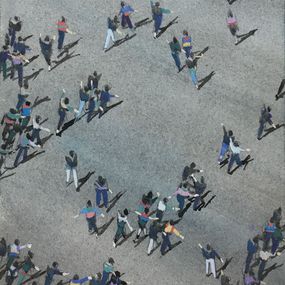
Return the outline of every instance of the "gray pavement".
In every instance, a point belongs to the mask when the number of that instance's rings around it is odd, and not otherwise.
[[[56,34],[55,22],[62,14],[68,19],[71,30],[77,31],[77,36],[66,35],[66,43],[83,38],[75,49],[80,55],[49,72],[42,56],[28,66],[24,74],[30,74],[42,67],[46,68],[35,81],[30,81],[31,98],[50,96],[51,100],[36,107],[33,113],[49,119],[45,126],[55,131],[58,119],[57,110],[61,89],[65,88],[74,106],[78,105],[78,92],[80,80],[86,80],[88,75],[95,69],[103,74],[100,84],[111,83],[113,87],[112,91],[125,101],[118,107],[113,109],[100,119],[96,118],[88,125],[84,119],[63,133],[62,138],[54,136],[44,146],[45,153],[18,167],[15,175],[0,181],[0,232],[10,242],[18,236],[22,242],[32,241],[36,263],[43,268],[54,260],[58,261],[63,269],[81,276],[101,271],[103,262],[111,255],[116,261],[116,269],[126,273],[125,279],[137,285],[146,284],[219,284],[220,281],[205,277],[204,261],[197,244],[211,243],[223,258],[235,257],[226,272],[235,282],[241,279],[246,253],[246,241],[255,235],[276,208],[284,205],[284,128],[279,129],[259,142],[256,138],[259,110],[263,104],[271,104],[274,122],[284,122],[284,99],[274,102],[274,96],[281,80],[284,76],[284,1],[252,0],[237,0],[231,7],[238,19],[241,34],[257,27],[257,33],[236,47],[224,21],[229,7],[226,1],[199,0],[162,1],[162,5],[175,12],[164,18],[164,23],[179,15],[179,23],[173,26],[157,40],[152,39],[152,24],[139,28],[135,38],[105,54],[102,50],[106,31],[106,18],[118,10],[120,1],[24,0],[0,1],[1,13],[1,43],[10,16],[19,15],[24,21],[22,35],[35,35],[27,42],[32,48],[32,55],[39,53],[38,34]],[[161,259],[158,251],[148,258],[146,254],[147,241],[134,250],[131,239],[116,250],[112,246],[112,239],[115,232],[115,222],[98,240],[88,234],[84,218],[72,219],[88,199],[95,199],[93,183],[96,175],[102,174],[106,176],[113,192],[128,191],[119,201],[106,218],[98,221],[99,225],[115,214],[117,209],[127,207],[133,209],[142,194],[151,190],[166,196],[175,191],[184,166],[193,161],[203,170],[209,188],[218,197],[206,208],[199,213],[189,210],[177,227],[185,236],[183,243]],[[199,91],[194,88],[186,70],[178,75],[165,40],[181,33],[184,28],[189,29],[193,39],[194,50],[201,50],[209,45],[209,50],[199,62],[197,75],[199,79],[215,71],[213,78]],[[254,160],[245,171],[240,169],[231,176],[217,166],[217,158],[222,136],[222,122],[235,133],[243,148],[250,148]],[[72,148],[78,153],[80,178],[95,168],[96,172],[77,194],[73,185],[65,187],[64,156]],[[15,105],[18,91],[17,81],[1,80],[0,110],[2,114]],[[148,1],[129,0],[138,12],[132,17],[135,22],[151,15]],[[284,266],[270,273],[264,281],[270,285],[283,285],[285,271]],[[267,264],[284,263],[284,255]],[[132,214],[129,221],[137,229],[136,215]],[[13,164],[14,155],[7,162]],[[54,57],[58,54],[55,46]]]

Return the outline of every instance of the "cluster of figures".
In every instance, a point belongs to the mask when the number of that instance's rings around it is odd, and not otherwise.
[[[135,210],[125,209],[117,211],[117,229],[112,242],[115,248],[121,245],[135,233],[133,241],[136,248],[145,238],[149,238],[146,252],[149,256],[159,247],[162,257],[182,242],[171,243],[171,236],[175,235],[183,241],[184,237],[176,227],[190,207],[195,211],[200,211],[208,206],[217,195],[207,198],[211,191],[206,191],[207,186],[204,176],[197,178],[197,173],[203,173],[193,161],[189,166],[185,166],[180,183],[175,191],[161,198],[159,193],[155,194],[151,191],[142,195]],[[2,142],[0,148],[0,176],[9,169],[13,169],[42,152],[34,152],[28,156],[29,147],[42,149],[47,140],[53,135],[50,129],[43,126],[47,119],[43,119],[39,114],[34,114],[34,108],[42,102],[52,100],[48,97],[37,99],[31,104],[28,80],[36,78],[42,69],[29,76],[24,76],[24,68],[39,56],[27,59],[26,54],[32,50],[25,42],[31,37],[16,36],[22,30],[22,20],[16,16],[9,20],[8,32],[0,56],[0,70],[3,74],[3,79],[14,78],[16,71],[20,89],[15,106],[5,113],[1,121],[2,131]],[[79,108],[72,107],[64,89],[59,100],[58,110],[59,120],[54,134],[61,136],[64,131],[86,115],[88,124],[99,113],[99,118],[115,105],[123,101],[110,105],[111,99],[120,96],[110,93],[111,85],[106,84],[99,88],[99,83],[102,75],[95,70],[87,79],[85,85],[81,80],[79,90]],[[263,234],[248,241],[248,253],[244,274],[244,285],[263,284],[262,280],[272,269],[265,269],[266,261],[277,256],[282,252],[278,245],[283,239],[282,232],[285,228],[280,226],[281,216],[281,207],[275,211],[270,221],[264,228]],[[33,280],[45,275],[45,285],[50,285],[55,275],[67,276],[69,273],[61,271],[57,262],[43,270],[33,263],[33,253],[29,250],[23,261],[19,261],[21,249],[31,248],[31,244],[21,245],[17,238],[13,244],[7,245],[3,237],[0,244],[1,263],[7,254],[7,262],[0,269],[0,278],[6,277],[6,284],[11,285],[16,278],[18,285],[25,284],[31,281],[33,285],[38,284]],[[177,22],[177,17],[170,21],[166,26],[162,27],[163,15],[172,13],[169,9],[162,8],[159,2],[151,3],[152,19],[146,18],[136,23],[132,22],[131,16],[136,10],[122,0],[119,13],[112,18],[107,18],[107,33],[103,50],[106,52],[135,37],[137,28],[154,21],[154,39],[158,39],[169,27]],[[97,228],[97,217],[104,218],[124,193],[119,191],[109,202],[109,194],[113,194],[107,183],[107,179],[99,175],[95,182],[95,207],[90,199],[74,218],[84,215],[87,222],[89,235],[95,234],[96,238],[102,235],[115,218],[114,216],[102,226]],[[196,73],[198,59],[202,57],[208,49],[193,52],[191,35],[187,30],[183,30],[181,40],[176,37],[167,42],[179,73],[187,66],[193,84],[199,89],[213,76],[214,72],[199,81]],[[50,71],[67,60],[78,55],[70,51],[82,38],[64,46],[65,34],[76,34],[70,30],[65,17],[57,21],[58,41],[58,51],[57,60],[52,60],[54,36],[38,37],[41,51]],[[227,130],[222,123],[224,133],[218,161],[221,168],[228,164],[227,173],[234,174],[232,168],[235,162],[238,168],[244,164],[244,169],[249,162],[253,160],[249,155],[242,160],[239,155],[243,151],[250,152],[250,149],[242,149],[232,130]],[[103,272],[80,279],[76,273],[73,278],[66,281],[61,280],[58,284],[81,284],[88,281],[93,285],[121,285],[130,283],[121,280],[122,274],[114,269],[114,259],[110,257],[103,265]],[[223,273],[231,259],[223,260],[209,243],[204,247],[198,244],[206,261],[206,274],[217,278],[221,275],[222,285],[230,285],[230,278]],[[273,124],[271,108],[264,105],[261,110],[257,139],[261,139],[284,124]],[[77,173],[78,161],[77,153],[72,149],[65,157],[66,185],[70,185],[71,173],[77,192],[82,185]],[[227,23],[232,35],[236,38],[235,45],[239,44],[258,30],[253,30],[246,34],[238,35],[237,20],[229,9]],[[128,218],[131,213],[137,216],[137,231],[130,225]],[[163,220],[166,211],[176,211],[177,219]],[[7,167],[6,158],[17,151],[13,167]],[[283,80],[275,97],[276,100],[283,97],[285,80]],[[253,257],[258,252],[258,240],[263,240],[263,246],[255,263],[251,264]],[[216,269],[215,258],[221,260],[222,268]],[[185,64],[181,65],[180,52],[185,54]],[[41,138],[41,130],[51,134],[46,138]],[[252,268],[259,265],[257,277],[255,277]],[[122,33],[121,29],[130,29],[131,35]],[[114,32],[124,37],[116,41]],[[67,113],[73,114],[73,118],[67,122]],[[105,214],[100,210],[103,206],[106,210]],[[266,130],[266,123],[272,128]],[[178,203],[172,203],[173,196]],[[269,246],[272,239],[272,246],[269,252]],[[93,173],[88,173],[88,179]],[[110,39],[114,44],[110,46]],[[33,269],[37,273],[31,273]],[[128,234],[126,228],[130,229]]]

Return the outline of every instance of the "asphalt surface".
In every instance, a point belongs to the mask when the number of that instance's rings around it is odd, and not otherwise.
[[[123,103],[109,112],[100,119],[96,118],[87,125],[85,118],[63,133],[62,137],[52,136],[44,146],[45,152],[14,170],[10,170],[4,174],[17,174],[0,180],[0,233],[10,242],[19,237],[22,242],[32,242],[36,265],[42,268],[56,259],[63,270],[85,276],[102,270],[102,263],[111,255],[115,260],[116,269],[126,273],[124,278],[136,285],[147,284],[219,284],[220,281],[205,277],[205,265],[198,244],[211,243],[224,259],[234,257],[226,272],[235,282],[241,279],[246,253],[246,241],[255,235],[277,207],[284,206],[284,128],[280,128],[260,141],[256,139],[259,111],[263,104],[271,105],[274,123],[284,123],[284,98],[274,102],[274,96],[284,75],[284,1],[255,0],[251,1],[237,0],[231,7],[239,22],[240,34],[258,28],[256,34],[237,46],[226,26],[225,21],[229,6],[226,1],[199,0],[162,1],[162,6],[171,9],[174,13],[164,17],[164,24],[179,15],[179,23],[174,25],[157,40],[152,39],[152,24],[139,28],[136,37],[105,54],[102,50],[106,32],[106,18],[119,10],[119,1],[100,1],[42,0],[8,1],[0,0],[1,22],[1,43],[10,17],[18,14],[24,22],[22,36],[34,35],[26,42],[33,48],[28,58],[39,53],[38,34],[56,35],[55,21],[62,15],[67,17],[70,28],[78,34],[66,36],[66,44],[83,37],[74,50],[81,55],[73,58],[49,72],[42,55],[24,70],[26,76],[44,67],[37,79],[30,81],[30,101],[49,96],[51,101],[42,103],[34,109],[33,113],[49,119],[44,125],[54,132],[58,121],[57,109],[62,87],[66,90],[73,105],[77,106],[80,80],[86,81],[87,77],[94,69],[103,74],[100,84],[111,83],[113,93],[118,94]],[[200,212],[189,210],[177,227],[185,237],[184,242],[161,259],[159,250],[150,257],[146,256],[147,240],[135,249],[131,239],[116,249],[111,246],[116,226],[114,222],[98,240],[88,235],[86,223],[83,217],[74,221],[73,217],[88,199],[95,200],[94,185],[96,175],[105,174],[113,193],[128,190],[105,219],[98,219],[98,224],[102,225],[120,209],[127,207],[133,210],[142,194],[151,190],[166,196],[175,191],[184,166],[193,161],[203,170],[208,187],[216,197],[208,207]],[[198,92],[193,85],[186,70],[178,75],[166,41],[174,35],[180,36],[184,28],[189,30],[193,39],[193,50],[201,50],[209,45],[209,50],[199,62],[197,74],[200,80],[214,70],[216,75]],[[245,170],[239,169],[231,176],[216,164],[222,137],[221,122],[233,131],[243,147],[252,149],[251,155],[254,159]],[[90,171],[97,170],[79,191],[75,192],[74,185],[65,186],[64,156],[71,148],[77,152],[79,161],[79,178],[83,177]],[[17,81],[1,81],[0,111],[1,115],[16,104],[18,90]],[[148,1],[129,0],[130,4],[138,11],[132,18],[134,22],[151,16]],[[283,285],[285,269],[283,265],[269,274],[264,281],[270,285]],[[284,264],[284,254],[268,263]],[[137,230],[137,224],[135,214],[130,214],[130,223]],[[12,165],[15,156],[11,156],[7,164]],[[53,59],[58,54],[55,45]],[[169,213],[167,217],[176,217],[175,213]]]

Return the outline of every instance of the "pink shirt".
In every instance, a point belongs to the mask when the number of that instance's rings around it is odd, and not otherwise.
[[[237,20],[234,18],[228,18],[227,20],[227,24],[231,26],[236,25],[237,24]]]
[[[177,196],[178,194],[184,197],[189,197],[190,195],[191,194],[187,191],[184,191],[184,190],[178,187],[177,189],[173,194],[173,196]]]

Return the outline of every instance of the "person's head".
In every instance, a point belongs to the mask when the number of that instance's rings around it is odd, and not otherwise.
[[[32,140],[32,137],[30,133],[28,132],[26,133],[26,137],[28,140]]]
[[[178,41],[178,40],[174,35],[173,39],[173,43],[177,43]]]
[[[209,243],[208,245],[207,243],[206,248],[206,250],[210,251],[212,248]]]
[[[190,168],[195,168],[196,166],[196,165],[193,161],[190,165]]]
[[[41,116],[40,115],[36,115],[35,119],[36,123],[38,123],[39,124],[41,120]]]
[[[14,261],[13,265],[15,268],[19,268],[19,262],[18,261]]]
[[[256,244],[257,244],[259,240],[258,236],[256,236],[253,238],[253,242]]]
[[[105,184],[106,180],[103,176],[98,176],[98,183],[102,186]]]
[[[267,108],[268,113],[269,112],[271,112],[271,107],[269,105]]]
[[[29,101],[27,101],[26,100],[25,105],[29,107],[30,105],[31,107],[31,102]]]
[[[88,92],[89,90],[88,86],[84,86],[84,92]]]
[[[149,212],[149,208],[145,208],[144,211],[145,214],[148,214]]]
[[[239,145],[239,141],[234,141],[234,143],[233,143],[235,147],[239,147],[240,143]]]
[[[3,48],[2,49],[5,51],[6,51],[10,48],[6,45],[5,45],[1,47]]]
[[[169,222],[170,225],[173,226],[175,224],[173,220],[171,219]]]
[[[95,90],[95,95],[99,95],[101,92],[101,90],[97,88]]]
[[[66,105],[69,104],[69,100],[66,96],[63,101],[65,105],[66,103]]]
[[[120,22],[118,17],[119,16],[115,15],[113,21],[115,22],[113,23],[117,23],[116,24]],[[97,74],[96,75],[97,77]]]
[[[277,209],[278,213],[281,213],[282,212],[282,208],[280,207]]]
[[[0,242],[2,245],[6,245],[6,241],[4,237],[3,237]]]
[[[92,203],[91,200],[88,200],[86,206],[88,207],[92,207]]]
[[[168,201],[168,198],[166,197],[164,199],[163,197],[163,202],[165,205]]]
[[[14,20],[18,22],[19,20],[20,22],[20,17],[16,16],[15,15]]]
[[[53,269],[54,268],[57,268],[58,266],[58,264],[55,260],[52,264]]]
[[[203,184],[205,183],[205,179],[204,176],[201,176],[200,182]]]
[[[228,17],[232,17],[231,18],[233,17],[233,14],[230,8],[228,11]]]
[[[274,223],[276,221],[272,218],[274,217],[271,217],[269,222],[272,223]]]
[[[187,182],[183,183],[182,186],[183,188],[187,188],[188,186]]]
[[[150,191],[147,193],[147,197],[150,199],[154,198],[153,197],[153,193],[154,192]]]
[[[161,6],[160,5],[160,2],[156,2],[155,5],[157,7]]]
[[[62,22],[66,22],[66,18],[63,16],[62,15],[61,20]]]
[[[188,31],[187,30],[183,30],[183,34],[184,36],[188,36]]]
[[[111,256],[108,260],[108,264],[109,263],[113,265],[115,262],[113,258]]]
[[[28,253],[28,257],[30,257],[32,259],[34,256],[33,252],[29,250]]]
[[[110,89],[111,91],[111,86],[107,84],[104,86],[104,89],[107,93]]]
[[[9,112],[12,114],[16,114],[17,112],[18,111],[12,108],[10,108]]]
[[[129,212],[127,208],[126,207],[123,211],[123,213],[126,217],[129,213]]]
[[[76,274],[73,276],[73,280],[79,280],[79,276],[80,275]]]
[[[47,35],[46,37],[45,35],[44,41],[49,42],[50,41],[50,37]]]
[[[76,153],[72,150],[71,151],[70,149],[69,154],[72,158],[75,154]]]
[[[229,129],[228,134],[231,138],[233,136],[233,132],[234,131],[230,130]]]
[[[23,42],[23,39],[20,35],[18,38],[18,42]]]
[[[125,6],[125,2],[123,1],[121,1],[121,7],[124,7]]]

